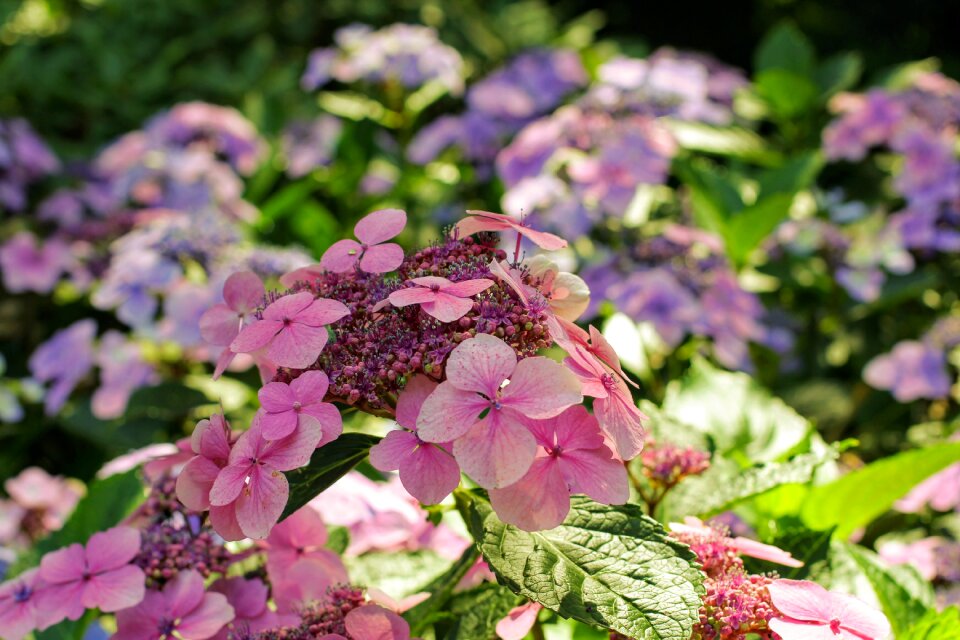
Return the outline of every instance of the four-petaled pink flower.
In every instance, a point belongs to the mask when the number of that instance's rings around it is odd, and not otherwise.
[[[353,638],[359,640],[410,640],[410,631],[408,623],[401,617],[395,613],[375,604],[368,604],[352,610],[345,616],[344,623],[347,633]],[[319,640],[347,640],[344,636],[337,634],[329,634],[320,638]]]
[[[268,574],[272,583],[277,584],[283,581],[291,569],[299,563],[306,563],[311,566],[316,580],[322,575],[331,585],[348,582],[347,571],[338,555],[324,546],[328,538],[327,529],[319,515],[311,506],[305,506],[274,527],[265,542]]]
[[[195,455],[186,464],[177,479],[176,490],[178,499],[188,508],[195,511],[210,509],[211,523],[218,532],[226,532],[236,529],[234,509],[232,505],[222,506],[212,506],[210,502],[210,492],[219,473],[228,464],[232,443],[232,436],[229,424],[222,414],[215,414],[209,419],[200,421],[196,426],[190,439],[190,447]]]
[[[524,477],[512,485],[490,491],[491,502],[500,519],[528,531],[550,529],[561,524],[569,511],[571,493],[582,493],[599,502],[606,504],[623,504],[629,497],[628,477],[623,463],[607,446],[597,421],[581,404],[570,408],[558,416],[547,420],[531,420],[527,422],[539,445],[536,458]]]
[[[882,612],[872,608],[862,601],[850,595],[829,592],[818,584],[807,581],[781,579],[772,581],[768,587],[772,603],[779,613],[769,621],[769,628],[785,640],[884,640],[892,634],[890,624]]]
[[[231,450],[227,465],[219,472],[210,492],[210,503],[215,507],[232,506],[233,522],[213,523],[218,533],[227,540],[236,540],[245,537],[261,539],[266,537],[282,513],[289,495],[289,487],[284,472],[306,465],[322,436],[320,424],[316,420],[303,421],[291,435],[279,440],[267,440],[263,438],[260,413],[249,430],[241,436]]]
[[[300,425],[307,421],[316,420],[322,429],[322,438],[317,446],[321,446],[338,438],[342,432],[342,419],[335,405],[323,401],[329,385],[328,378],[323,371],[312,370],[303,373],[289,384],[278,382],[271,382],[262,387],[258,393],[262,408],[260,421],[264,439],[275,440],[288,436]]]
[[[202,314],[199,323],[201,336],[207,343],[225,348],[217,360],[214,379],[219,378],[237,354],[228,347],[238,335],[245,322],[264,300],[265,290],[263,283],[257,275],[249,271],[233,273],[226,281],[223,288],[224,303],[216,304]]]
[[[418,286],[398,290],[390,294],[388,298],[390,303],[398,308],[418,303],[424,312],[442,322],[447,323],[456,321],[470,311],[473,305],[472,297],[492,286],[495,282],[485,278],[454,282],[442,277],[428,276],[413,278],[408,281]]]
[[[515,351],[500,339],[486,333],[463,341],[449,356],[446,365],[447,378],[425,401],[416,423],[419,437],[426,442],[444,443],[454,441],[453,452],[462,469],[484,488],[498,488],[513,484],[527,472],[537,452],[536,441],[524,422],[524,418],[544,419],[558,415],[565,409],[582,401],[579,384],[572,372],[546,357],[529,357],[518,362]]]
[[[93,534],[85,545],[75,544],[47,554],[41,560],[40,577],[46,585],[42,592],[38,606],[57,619],[79,620],[86,609],[97,608],[105,612],[115,612],[135,605],[144,598],[146,577],[143,571],[130,563],[140,550],[141,538],[139,531],[130,527],[121,526]]]
[[[426,398],[439,386],[425,376],[417,375],[409,381],[398,398],[396,410],[396,421],[403,429],[392,431],[379,443],[370,449],[370,463],[381,472],[399,470],[400,481],[411,495],[424,504],[435,504],[440,502],[456,488],[460,481],[460,470],[456,461],[448,451],[438,445],[422,441],[417,433],[417,419]]]
[[[301,621],[298,616],[279,614],[268,607],[269,588],[259,579],[247,579],[239,577],[222,578],[213,583],[209,588],[209,593],[223,594],[234,611],[236,617],[213,636],[214,640],[227,640],[231,637],[246,637],[246,633],[253,635],[260,631],[287,626],[295,626]]]
[[[235,613],[226,596],[221,593],[205,593],[202,576],[193,570],[181,572],[166,584],[161,591],[150,591],[139,605],[121,611],[116,615],[118,631],[112,636],[112,640],[170,640],[174,638],[182,640],[206,640],[213,637],[222,627],[234,619]]]
[[[0,585],[0,629],[7,640],[19,640],[35,629],[42,630],[59,620],[49,614],[54,612],[45,611],[40,602],[40,595],[43,585],[39,577],[39,570],[31,569]]]
[[[521,236],[527,238],[541,248],[548,250],[557,250],[567,246],[567,241],[553,234],[533,229],[522,222],[518,222],[507,215],[478,210],[467,210],[468,216],[457,223],[456,230],[462,238],[483,231],[504,231],[511,230],[515,231]]]
[[[496,624],[495,630],[498,638],[502,640],[523,640],[528,634],[536,623],[539,612],[543,609],[542,605],[536,602],[528,602],[514,608]]]
[[[386,209],[372,212],[356,223],[353,231],[360,242],[348,239],[341,240],[330,246],[321,258],[320,265],[329,271],[340,273],[351,271],[358,263],[361,270],[372,273],[382,273],[393,271],[402,263],[404,255],[402,249],[398,244],[385,242],[400,233],[406,225],[406,214],[402,210]]]
[[[327,325],[349,315],[349,309],[339,301],[323,298],[316,298],[309,292],[304,291],[282,297],[266,307],[261,320],[243,328],[229,346],[236,353],[249,353],[266,348],[266,356],[276,365],[290,368],[303,369],[314,363],[328,341]]]

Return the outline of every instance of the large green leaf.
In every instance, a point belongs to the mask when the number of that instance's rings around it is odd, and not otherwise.
[[[728,222],[724,237],[727,255],[736,266],[744,265],[750,253],[754,249],[787,218],[794,198],[795,193],[774,193],[735,213]]]
[[[455,494],[459,508],[485,559],[500,581],[516,593],[539,603],[563,616],[596,626],[612,629],[628,637],[646,640],[688,640],[698,619],[703,577],[689,548],[669,537],[661,525],[647,516],[636,505],[604,506],[581,496],[572,496],[570,513],[560,526],[546,531],[526,532],[499,520],[487,500],[474,493],[458,490]]]
[[[522,603],[523,599],[508,589],[496,584],[486,584],[480,587],[457,595],[450,601],[449,610],[455,622],[443,637],[446,640],[489,640],[496,637],[496,625],[502,619],[515,607]]]
[[[902,636],[902,640],[941,640],[949,638],[960,638],[960,608],[953,606],[942,611],[930,610],[913,626]]]
[[[920,449],[913,450],[879,460],[829,483],[815,487],[808,496],[802,510],[802,518],[807,525],[815,529],[824,529],[835,526],[837,537],[845,538],[858,528],[866,525],[886,511],[915,485],[960,459],[960,443],[947,443]]]
[[[733,126],[719,127],[699,122],[663,118],[661,122],[671,131],[680,146],[684,149],[751,161],[763,165],[776,165],[782,161],[782,156],[770,147],[763,138],[751,130]]]
[[[782,69],[770,69],[757,74],[755,81],[756,91],[767,103],[775,115],[784,120],[792,119],[802,114],[816,104],[820,91],[816,84],[806,76],[790,71]]]
[[[814,48],[810,42],[800,30],[790,22],[781,22],[767,33],[759,44],[754,56],[754,69],[759,72],[770,69],[781,69],[804,75],[812,73],[816,61]]]
[[[863,67],[863,60],[861,54],[854,52],[846,52],[835,55],[826,60],[818,66],[814,74],[815,81],[820,89],[823,98],[827,98],[840,91],[844,91],[855,85],[860,78]]]
[[[796,154],[777,168],[767,170],[759,177],[760,199],[776,193],[787,193],[792,194],[808,187],[813,181],[823,166],[824,162],[823,154],[817,151]]]
[[[364,460],[372,446],[381,440],[377,437],[360,433],[345,433],[334,441],[317,449],[306,466],[286,473],[290,488],[288,501],[280,520],[292,514],[330,486]]]

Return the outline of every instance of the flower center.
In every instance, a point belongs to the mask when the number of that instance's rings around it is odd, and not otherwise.
[[[840,626],[842,622],[838,619],[835,618],[830,621],[830,629],[834,635],[840,635],[841,631]]]
[[[434,284],[430,286],[430,290],[435,293],[439,292],[440,288],[439,285],[435,284]]]
[[[161,618],[158,623],[158,630],[161,636],[170,637],[175,629],[175,624],[174,620],[167,618]]]
[[[293,408],[294,412],[298,413],[302,410],[302,405],[300,401],[295,401],[293,404]]]
[[[615,381],[610,374],[603,374],[600,379],[602,384],[607,391],[609,391],[615,388]]]
[[[285,317],[282,319],[282,323],[284,327],[289,327],[292,323],[292,319],[288,318],[289,317]]]
[[[554,447],[548,450],[548,452],[551,456],[556,458],[560,456],[563,452],[563,448],[559,445],[555,445]]]
[[[16,603],[21,603],[27,601],[32,595],[33,591],[28,585],[21,583],[13,590],[13,601]]]

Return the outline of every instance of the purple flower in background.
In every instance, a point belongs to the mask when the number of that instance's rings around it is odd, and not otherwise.
[[[46,415],[52,415],[58,412],[78,382],[90,372],[94,363],[94,350],[93,343],[97,328],[94,319],[83,319],[57,332],[31,355],[28,365],[33,377],[41,383],[50,383],[44,402]]]
[[[891,142],[891,148],[904,155],[904,166],[894,181],[895,188],[908,199],[912,206],[922,207],[960,198],[960,164],[955,157],[954,146],[955,135],[941,136],[924,127],[916,127],[901,132]]]
[[[12,293],[31,291],[39,293],[49,293],[59,281],[61,275],[69,266],[71,262],[70,249],[64,242],[56,238],[51,239],[44,243],[30,233],[24,231],[16,234],[0,248],[0,267],[2,271],[4,286]]]
[[[823,133],[823,146],[827,157],[834,160],[841,159],[856,161],[862,159],[870,148],[883,144],[890,140],[903,121],[906,111],[900,103],[886,92],[881,90],[873,90],[863,96],[856,96],[849,94],[840,94],[830,104],[835,111],[840,111],[843,115],[828,126]]]
[[[180,266],[154,252],[129,252],[116,256],[100,287],[93,295],[91,299],[94,306],[100,309],[116,309],[117,318],[135,328],[145,327],[153,320],[158,304],[155,294],[171,283],[181,275]]]
[[[281,142],[283,152],[287,165],[286,172],[292,178],[299,178],[320,167],[327,166],[331,163],[343,129],[343,121],[333,116],[324,114],[308,122],[297,122],[290,125],[284,131]]]
[[[92,413],[100,419],[109,419],[121,416],[125,410],[130,395],[137,389],[157,382],[158,378],[153,366],[144,360],[140,346],[136,343],[128,340],[124,334],[114,331],[108,331],[103,336],[99,345],[96,360],[100,368],[101,385],[94,393],[92,399]]]
[[[204,343],[201,335],[200,318],[213,304],[216,296],[209,286],[199,285],[184,280],[171,287],[167,293],[163,303],[163,318],[160,323],[160,335],[164,338],[172,341],[185,348],[199,347]]]
[[[58,170],[61,166],[58,160],[24,119],[13,119],[0,121],[0,207],[14,211],[21,211],[27,204],[27,187],[33,182]]]
[[[692,326],[701,318],[703,311],[696,299],[672,274],[662,268],[633,273],[609,291],[611,298],[617,302],[620,309],[637,321],[651,322],[662,339],[672,348],[677,346]]]
[[[933,399],[945,397],[949,394],[951,383],[946,367],[946,357],[942,350],[922,342],[909,340],[898,343],[890,353],[878,356],[869,362],[863,372],[864,380],[875,388],[890,391],[899,402],[909,402],[919,399]]]
[[[929,206],[922,208],[909,208],[890,217],[888,229],[900,237],[905,247],[923,252],[960,253],[960,198],[946,204]]]

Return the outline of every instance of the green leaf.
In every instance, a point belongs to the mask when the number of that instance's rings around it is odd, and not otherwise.
[[[288,501],[280,520],[292,514],[334,483],[366,458],[370,448],[381,439],[377,437],[360,433],[345,433],[332,442],[317,449],[306,466],[286,473],[290,489]]]
[[[775,115],[782,119],[790,119],[799,116],[816,104],[820,91],[818,87],[809,78],[794,72],[782,69],[770,69],[757,74],[755,81],[756,91],[767,103]]]
[[[515,607],[521,604],[524,600],[506,588],[496,584],[488,584],[457,595],[450,602],[449,609],[455,620],[451,629],[443,636],[444,640],[487,640],[496,637],[496,625],[502,619]]]
[[[824,156],[818,151],[810,151],[796,154],[779,167],[764,172],[759,178],[760,191],[758,200],[762,200],[767,196],[778,193],[784,193],[793,194],[810,186],[824,165]]]
[[[726,233],[726,222],[731,212],[743,208],[743,202],[735,187],[726,180],[707,163],[679,159],[674,162],[675,170],[691,192],[693,216],[697,225],[706,230],[722,235]]]
[[[822,451],[800,454],[784,462],[770,462],[732,473],[720,467],[714,467],[701,476],[687,479],[670,493],[668,499],[668,508],[672,518],[690,515],[708,517],[727,510],[738,503],[762,494],[785,484],[804,484],[812,481],[815,471],[823,464],[837,459],[841,448],[835,444]]]
[[[669,537],[661,525],[647,516],[635,505],[611,506],[597,504],[582,496],[572,496],[570,514],[560,526],[546,531],[526,532],[499,520],[487,500],[472,492],[459,490],[454,493],[458,506],[485,559],[501,583],[520,595],[539,603],[563,616],[589,624],[614,630],[629,637],[651,640],[689,640],[698,617],[703,576],[690,549]]]
[[[328,538],[324,547],[339,555],[343,554],[349,546],[350,540],[350,534],[348,528],[341,526],[330,526],[328,529]]]
[[[476,546],[472,545],[465,550],[461,556],[446,572],[439,576],[426,586],[425,590],[431,594],[428,599],[416,605],[403,614],[411,626],[411,631],[414,636],[420,636],[428,625],[430,620],[436,616],[451,598],[454,590],[470,569],[474,566],[480,555],[479,551]]]
[[[130,397],[125,415],[125,420],[146,416],[151,418],[158,419],[178,418],[186,415],[190,409],[211,402],[208,398],[200,391],[175,382],[165,382],[155,386],[137,389]]]
[[[777,534],[767,542],[788,552],[796,559],[805,563],[800,567],[777,566],[775,569],[781,578],[792,579],[810,579],[816,581],[816,576],[823,572],[828,572],[831,544],[833,530],[815,531],[805,528],[797,518],[787,518],[776,521]],[[745,558],[751,573],[771,570],[769,564],[758,568],[755,572],[749,565],[750,559]]]
[[[353,558],[346,559],[347,569],[353,584],[376,587],[399,599],[425,590],[432,581],[443,575],[451,562],[428,548],[410,552],[369,552]]]
[[[960,638],[960,608],[953,606],[942,611],[930,610],[913,626],[902,636],[902,640],[940,640],[948,638]]]
[[[782,162],[782,156],[770,147],[763,138],[751,130],[735,126],[719,127],[700,122],[677,120],[669,118],[664,118],[659,121],[664,123],[682,148],[693,151],[708,153],[750,161],[763,165],[776,165]]]
[[[794,193],[777,193],[766,197],[755,204],[736,213],[729,222],[724,239],[728,256],[737,266],[743,266],[752,250],[758,246],[780,223],[788,217]]]
[[[934,446],[909,451],[879,460],[852,472],[832,482],[815,487],[808,496],[802,510],[803,521],[812,529],[823,529],[836,526],[836,537],[846,538],[856,529],[868,524],[887,510],[917,484],[960,459],[960,443],[945,443]]]
[[[771,69],[778,69],[790,71],[802,75],[808,75],[812,73],[816,58],[813,46],[803,33],[794,25],[789,22],[781,22],[766,34],[759,44],[754,56],[754,65],[756,73]]]
[[[844,544],[844,548],[869,581],[879,601],[893,628],[895,636],[899,637],[921,619],[935,604],[934,592],[928,581],[924,580],[914,568],[907,565],[901,565],[886,567],[875,553],[853,544]]]
[[[846,52],[831,57],[819,65],[815,72],[814,77],[823,98],[827,98],[841,91],[849,89],[857,83],[861,76],[863,68],[862,56],[858,53],[852,52]]]

